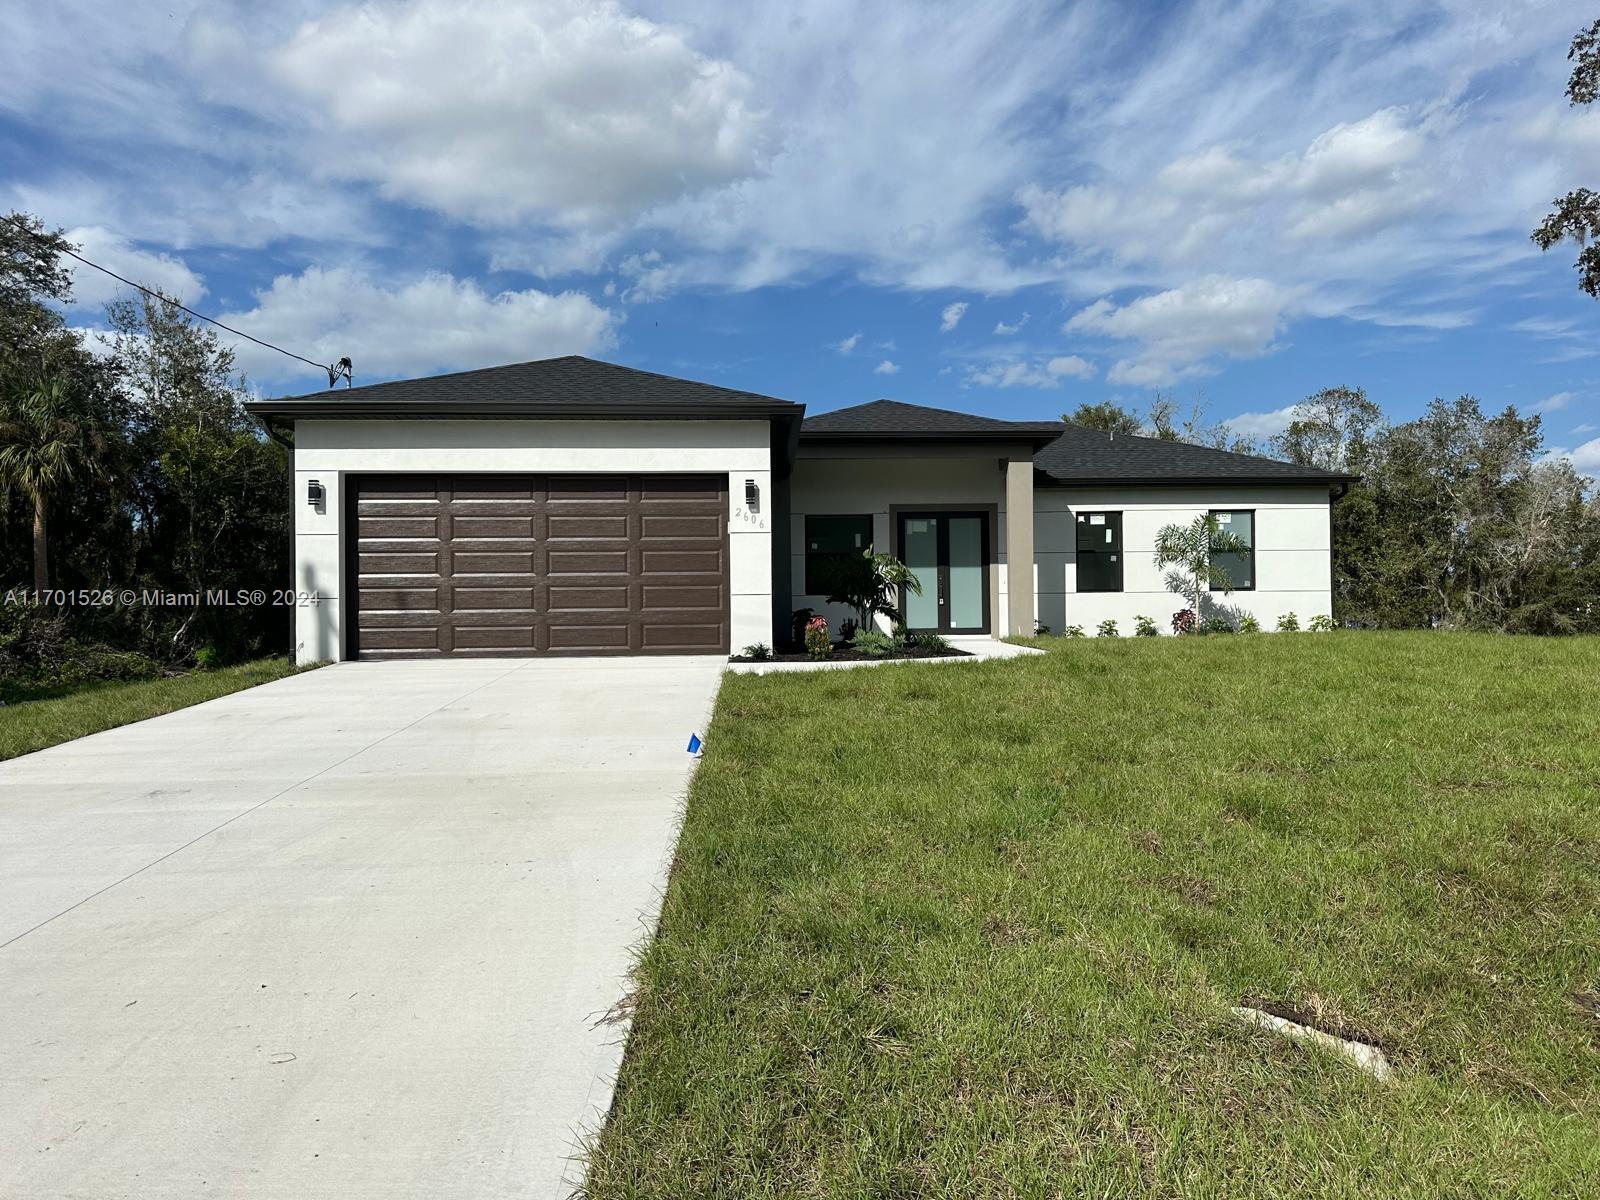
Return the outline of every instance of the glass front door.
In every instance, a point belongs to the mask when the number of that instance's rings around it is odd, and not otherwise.
[[[921,587],[920,595],[905,589],[901,599],[908,629],[950,633],[985,633],[989,631],[988,546],[988,515],[981,512],[901,512],[898,521],[899,556],[917,578]]]

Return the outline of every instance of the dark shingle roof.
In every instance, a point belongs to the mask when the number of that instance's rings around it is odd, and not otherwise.
[[[434,417],[439,416],[764,417],[798,417],[804,406],[775,398],[667,376],[575,355],[422,378],[325,391],[302,396],[258,400],[246,406],[260,416]]]
[[[1060,484],[1087,482],[1115,482],[1170,483],[1227,481],[1246,482],[1338,482],[1353,478],[1342,474],[1256,456],[1142,436],[1106,433],[1068,424],[1059,438],[1040,450],[1034,457],[1035,468]]]
[[[894,440],[1004,440],[1041,442],[1059,435],[1064,427],[1058,422],[1017,422],[881,399],[807,418],[801,428],[801,440],[885,439]]]

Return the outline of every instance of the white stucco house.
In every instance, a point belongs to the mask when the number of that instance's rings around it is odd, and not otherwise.
[[[292,429],[295,527],[296,655],[302,661],[450,655],[729,653],[749,644],[787,641],[792,611],[812,607],[836,624],[851,615],[819,593],[819,563],[870,545],[895,554],[916,572],[923,591],[903,598],[908,627],[986,638],[1116,620],[1123,634],[1144,614],[1163,630],[1182,603],[1154,565],[1152,546],[1158,528],[1211,511],[1252,547],[1228,565],[1236,590],[1214,598],[1226,612],[1254,614],[1268,629],[1287,611],[1306,619],[1331,612],[1330,512],[1348,477],[1262,458],[1049,422],[1014,422],[883,399],[806,418],[804,405],[576,357],[568,357],[251,403],[250,409],[280,437]]]

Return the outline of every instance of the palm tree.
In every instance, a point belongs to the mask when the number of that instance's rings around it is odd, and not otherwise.
[[[74,480],[98,473],[109,448],[101,429],[81,411],[65,378],[53,377],[16,396],[0,416],[0,486],[6,494],[19,493],[31,503],[33,511],[33,580],[36,591],[49,589],[48,516],[51,499]]]
[[[1213,514],[1202,514],[1187,526],[1167,525],[1158,532],[1155,543],[1155,561],[1158,568],[1173,566],[1177,568],[1172,586],[1183,593],[1191,604],[1197,629],[1201,614],[1202,597],[1212,586],[1220,587],[1226,595],[1233,590],[1233,583],[1227,571],[1215,563],[1213,555],[1249,553],[1250,546],[1236,535],[1223,529]]]

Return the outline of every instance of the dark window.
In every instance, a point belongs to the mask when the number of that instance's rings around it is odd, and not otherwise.
[[[1076,516],[1077,592],[1119,592],[1123,590],[1122,516],[1121,512],[1078,512]]]
[[[1233,590],[1249,591],[1255,589],[1255,577],[1253,555],[1254,512],[1249,510],[1212,511],[1222,532],[1231,533],[1249,548],[1242,552],[1217,553],[1213,555],[1213,565],[1226,573]],[[1221,584],[1212,584],[1212,591],[1221,591]]]
[[[832,567],[843,557],[858,555],[871,548],[873,520],[870,515],[807,516],[805,523],[806,550],[805,557],[805,595],[826,596],[831,590]]]

